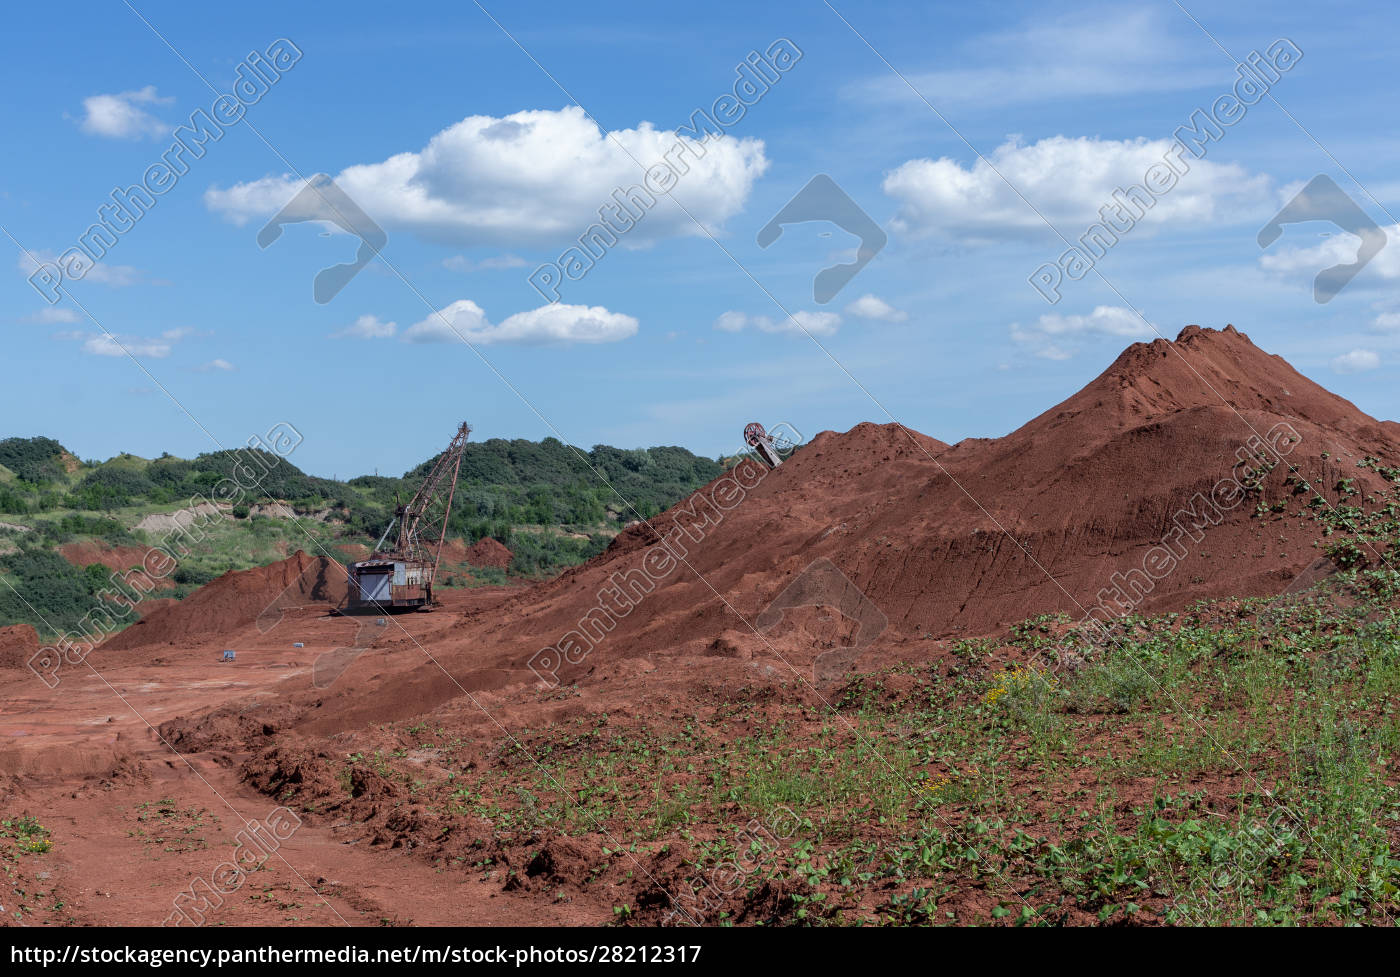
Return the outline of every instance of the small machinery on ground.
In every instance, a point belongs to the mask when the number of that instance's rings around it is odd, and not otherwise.
[[[380,613],[397,609],[429,610],[433,604],[433,588],[463,453],[471,428],[463,422],[446,450],[439,457],[410,502],[396,506],[395,515],[369,558],[352,564],[349,569],[350,593],[344,609],[349,613],[374,611]],[[435,512],[430,526],[425,523],[428,513],[440,502],[442,506],[440,527]],[[385,543],[397,527],[397,536],[392,546],[385,548]],[[432,529],[439,530],[436,542],[431,539]],[[421,534],[426,525],[429,534],[426,541]]]

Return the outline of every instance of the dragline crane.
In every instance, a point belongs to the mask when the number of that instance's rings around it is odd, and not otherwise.
[[[411,500],[396,506],[394,517],[378,542],[370,558],[353,564],[350,568],[349,610],[381,611],[399,608],[428,609],[433,605],[433,584],[439,563],[463,453],[472,428],[463,422],[448,447],[439,457]],[[440,528],[434,513],[429,524],[429,512],[440,500],[443,504]],[[386,549],[384,545],[397,528],[394,544]],[[432,529],[438,529],[436,542],[431,539]],[[424,529],[430,534],[426,540],[422,536]]]
[[[750,422],[744,429],[744,440],[762,459],[771,468],[775,468],[782,464],[784,454],[789,453],[797,446],[795,442],[783,436],[767,432],[760,422]]]

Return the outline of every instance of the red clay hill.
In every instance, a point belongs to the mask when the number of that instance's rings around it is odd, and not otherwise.
[[[110,653],[151,646],[189,644],[194,639],[212,637],[254,622],[265,611],[311,604],[340,604],[347,593],[346,570],[341,564],[324,556],[310,556],[299,550],[286,560],[250,570],[229,572],[197,590],[186,599],[156,609],[100,645],[100,657],[110,659]]]
[[[467,615],[402,661],[418,661],[409,671],[380,672],[373,651],[361,663],[388,717],[416,714],[472,689],[538,682],[527,662],[574,631],[590,639],[533,659],[563,682],[597,683],[659,671],[732,678],[788,672],[855,640],[857,622],[831,608],[796,608],[757,634],[761,612],[816,561],[830,561],[888,620],[871,649],[881,658],[928,655],[923,639],[977,636],[1041,612],[1063,611],[1078,619],[1095,606],[1150,612],[1182,607],[1200,597],[1279,593],[1318,560],[1318,526],[1307,518],[1255,518],[1258,501],[1290,498],[1289,466],[1320,490],[1348,477],[1366,494],[1390,490],[1381,476],[1356,464],[1365,455],[1400,460],[1400,425],[1376,421],[1258,348],[1232,326],[1220,331],[1189,326],[1174,340],[1132,345],[1082,391],[1003,438],[964,440],[951,446],[898,425],[862,424],[844,433],[822,432],[775,471],[723,476],[659,517],[625,531],[605,553],[549,582],[503,594],[499,604]],[[326,730],[355,715],[368,690],[351,681],[330,692],[315,727]],[[1254,476],[1259,487],[1247,495],[1221,489]],[[684,562],[667,561],[662,536]]]
[[[1257,503],[1290,498],[1289,466],[1320,490],[1348,477],[1365,494],[1390,490],[1382,476],[1356,465],[1363,456],[1400,460],[1400,426],[1376,421],[1258,348],[1231,326],[1220,332],[1190,325],[1174,340],[1132,345],[1079,393],[1004,437],[946,444],[897,425],[862,424],[844,433],[822,432],[775,471],[742,465],[658,517],[623,532],[604,554],[545,583],[506,591],[460,616],[441,616],[429,644],[390,629],[328,693],[307,693],[317,704],[316,730],[329,732],[364,719],[369,698],[381,720],[420,713],[474,690],[538,682],[537,672],[564,682],[597,683],[662,670],[684,676],[784,674],[857,641],[878,659],[929,655],[924,639],[978,636],[1042,612],[1152,612],[1181,607],[1200,597],[1280,593],[1318,560],[1318,525],[1305,518],[1256,518]],[[250,622],[305,570],[310,557],[302,554],[262,570],[226,576],[111,639],[100,653],[186,640]],[[776,623],[761,613],[813,564],[844,574],[845,607],[794,607]],[[316,583],[305,585],[307,601],[332,600],[344,583],[336,564],[324,560]],[[1243,495],[1235,481],[1257,476],[1258,490]]]
[[[1400,464],[1400,426],[1370,418],[1232,330],[1191,328],[1174,340],[1134,345],[1080,392],[1006,436],[947,444],[891,423],[820,434],[774,471],[743,464],[656,518],[624,531],[604,553],[546,583],[445,590],[434,613],[361,618],[326,615],[344,591],[343,569],[331,560],[299,553],[283,563],[223,577],[121,633],[92,653],[98,674],[65,664],[57,690],[18,667],[0,668],[7,737],[0,770],[29,792],[6,801],[17,815],[32,807],[66,826],[56,849],[59,894],[78,919],[120,924],[166,919],[172,893],[207,875],[213,859],[202,849],[186,858],[121,860],[123,838],[135,836],[137,799],[164,806],[189,784],[189,768],[252,818],[283,802],[301,811],[295,862],[356,923],[408,917],[427,922],[609,919],[634,886],[691,877],[684,855],[667,844],[649,858],[646,883],[619,857],[601,887],[589,888],[598,859],[573,838],[534,833],[524,848],[496,847],[497,825],[475,814],[458,817],[417,799],[419,787],[511,768],[533,778],[535,735],[557,724],[549,763],[589,756],[589,736],[623,740],[634,723],[668,724],[680,743],[690,741],[693,724],[734,738],[798,715],[766,706],[794,699],[816,706],[801,682],[834,653],[841,668],[946,658],[951,639],[996,634],[1004,624],[1053,610],[1079,617],[1119,586],[1148,583],[1127,605],[1145,612],[1184,607],[1197,597],[1280,593],[1316,572],[1320,526],[1297,513],[1309,496],[1284,483],[1290,466],[1335,505],[1343,479],[1367,496],[1394,488],[1360,458]],[[0,631],[0,664],[23,661],[38,645],[32,630]],[[254,921],[286,919],[256,893],[238,905]],[[475,878],[486,855],[510,870],[511,885]],[[1284,461],[1266,472],[1250,439],[1273,444]],[[301,897],[305,920],[336,921],[315,899]],[[257,620],[273,604],[286,623],[271,631]],[[645,784],[640,804],[685,780]],[[351,758],[395,758],[388,774]],[[446,877],[446,857],[477,869]],[[570,689],[546,689],[537,673],[553,674]],[[220,649],[238,649],[236,664],[220,664]],[[700,737],[697,751],[734,742]],[[791,596],[784,614],[763,613]],[[812,708],[810,732],[826,715]]]
[[[29,660],[40,648],[38,637],[33,627],[27,624],[19,624],[10,626],[0,627],[0,669],[23,669]]]

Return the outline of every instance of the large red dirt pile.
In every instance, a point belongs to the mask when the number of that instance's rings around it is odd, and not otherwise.
[[[10,626],[0,627],[0,669],[14,669],[23,668],[40,646],[37,635],[33,627],[27,624],[18,624]]]
[[[1003,438],[966,440],[950,445],[896,425],[861,424],[844,433],[822,432],[773,472],[746,462],[656,518],[625,530],[603,554],[555,579],[499,597],[496,603],[452,620],[421,642],[392,634],[354,666],[356,678],[310,695],[307,732],[329,733],[436,709],[458,709],[463,691],[537,683],[537,674],[637,700],[693,701],[702,686],[726,689],[800,674],[833,680],[848,668],[942,654],[937,640],[989,635],[1014,622],[1046,612],[1155,612],[1184,607],[1198,598],[1281,593],[1318,560],[1319,524],[1297,515],[1300,488],[1284,484],[1291,467],[1336,505],[1345,501],[1333,487],[1347,479],[1362,495],[1387,494],[1392,487],[1379,473],[1356,465],[1365,455],[1400,463],[1400,426],[1376,421],[1259,349],[1232,327],[1219,332],[1192,326],[1174,340],[1133,345],[1083,390]],[[1212,488],[1233,475],[1246,476],[1240,452],[1255,437],[1279,443],[1278,430],[1287,431],[1286,462],[1262,474],[1256,490],[1207,511]],[[154,616],[122,637],[135,643],[166,632]],[[1258,510],[1280,500],[1293,506],[1286,516]]]
[[[345,599],[347,591],[346,570],[341,564],[322,556],[313,557],[300,550],[289,558],[263,567],[227,573],[196,591],[184,600],[150,613],[102,644],[102,651],[123,650],[144,646],[188,642],[195,638],[230,631],[255,621],[263,613],[311,603],[339,604]]]
[[[461,623],[459,642],[461,667],[506,670],[532,682],[525,662],[539,649],[556,644],[597,608],[609,608],[602,641],[557,673],[566,682],[637,659],[693,658],[786,659],[806,666],[817,653],[851,643],[851,624],[833,611],[793,608],[782,622],[755,633],[760,613],[815,561],[828,559],[887,619],[879,644],[982,634],[1040,612],[1065,611],[1078,620],[1129,574],[1141,582],[1144,562],[1174,532],[1172,571],[1127,594],[1129,610],[1148,612],[1183,606],[1200,597],[1278,593],[1316,559],[1318,527],[1308,519],[1255,519],[1256,500],[1290,498],[1284,480],[1292,464],[1317,488],[1350,478],[1363,493],[1389,490],[1383,478],[1356,465],[1366,454],[1400,460],[1398,426],[1376,421],[1255,346],[1232,326],[1220,331],[1191,326],[1177,340],[1135,344],[1081,391],[1002,439],[968,439],[951,446],[898,426],[862,424],[845,433],[823,432],[778,468],[736,494],[724,477],[649,523],[629,529],[601,556],[513,599],[496,616]],[[1277,442],[1279,429],[1289,433],[1287,462],[1264,476],[1260,493],[1215,510],[1199,533],[1190,512],[1223,479],[1238,473],[1241,448],[1258,435]],[[661,535],[679,540],[685,565],[644,578],[639,574]],[[615,585],[633,588],[635,612],[607,596]]]
[[[138,623],[93,652],[100,676],[64,664],[57,689],[18,671],[0,672],[7,727],[0,774],[62,784],[35,798],[62,829],[48,871],[76,865],[72,918],[121,925],[166,918],[172,893],[209,872],[204,848],[132,861],[124,843],[145,838],[147,802],[166,808],[193,768],[203,785],[255,812],[279,804],[298,812],[298,874],[268,877],[309,907],[311,922],[609,921],[625,903],[634,922],[655,923],[691,889],[719,889],[694,867],[765,804],[703,785],[736,783],[771,769],[754,745],[774,734],[774,751],[813,744],[834,764],[878,763],[881,744],[907,748],[910,714],[945,706],[964,678],[992,677],[1007,648],[954,649],[955,639],[998,635],[1004,624],[1054,610],[1079,618],[1134,573],[1148,585],[1128,602],[1139,612],[1184,608],[1199,597],[1296,592],[1335,565],[1320,553],[1316,498],[1379,509],[1395,488],[1362,457],[1400,466],[1400,425],[1373,420],[1235,332],[1187,327],[1176,340],[1133,345],[1085,388],[1005,437],[945,443],[890,423],[821,433],[773,472],[746,462],[647,523],[630,527],[596,558],[536,586],[447,589],[431,613],[329,617],[326,606],[344,596],[344,568],[300,553],[269,567],[227,575]],[[1086,788],[1082,768],[1046,781],[1040,766],[1016,760],[989,771],[935,751],[909,769],[971,790],[935,801],[954,832],[979,813],[985,775],[1030,805],[988,841],[1053,828],[1062,842],[1094,827],[1058,813]],[[936,920],[993,919],[1005,898],[983,884],[983,859],[941,873],[938,899],[906,896],[917,877],[871,888],[854,918],[907,919],[915,902]],[[622,800],[577,838],[544,822],[539,767],[602,757],[620,761],[605,787]],[[1130,726],[1107,722],[1094,704],[1066,731],[1091,752],[1171,729],[1173,711],[1151,696],[1110,708],[1146,709]],[[793,919],[801,892],[764,868],[765,878],[704,905],[737,923]],[[1249,475],[1250,491],[1220,508],[1187,514],[1240,467],[1241,448],[1285,426],[1287,464]],[[1212,760],[1190,774],[1203,799],[1163,816],[1236,809],[1250,777]],[[1091,921],[1104,899],[1078,903],[1039,875],[1037,852],[1006,872],[1006,900],[1030,890],[1077,907],[1050,921]],[[888,881],[918,819],[868,818],[871,877]],[[1119,811],[1148,809],[1156,780],[1109,762],[1124,775],[1113,784]],[[815,824],[845,826],[852,812],[839,782],[807,800]],[[621,810],[653,808],[657,845],[622,853],[612,841],[651,822]],[[234,907],[254,922],[285,920],[281,896]],[[872,811],[909,799],[892,779],[861,803]],[[810,856],[834,866],[854,850],[844,834]],[[568,804],[598,783],[585,773],[577,783],[543,785]],[[687,751],[697,763],[630,766],[638,748],[662,758]],[[844,673],[899,661],[924,665],[856,678]],[[1180,552],[1170,569],[1148,578],[1151,554]],[[0,637],[32,655],[33,633],[10,629]],[[1241,622],[1241,602],[1230,601],[1204,616]],[[836,908],[853,888],[828,881],[820,893]],[[337,880],[315,888],[324,903],[304,898],[305,878]],[[1157,896],[1140,919],[1171,919]],[[277,633],[262,626],[268,611],[292,625]],[[213,666],[224,647],[239,650],[236,664]],[[23,814],[29,795],[13,794],[10,809]],[[544,673],[573,688],[542,688]],[[210,823],[191,806],[187,823]],[[1263,638],[1254,654],[1281,647]]]
[[[497,540],[491,537],[484,537],[467,549],[462,562],[472,566],[495,568],[504,570],[508,568],[513,558],[512,552],[505,546]]]
[[[512,552],[497,540],[490,537],[485,537],[469,547],[462,538],[444,540],[440,556],[443,563],[479,567],[508,568],[513,556]]]

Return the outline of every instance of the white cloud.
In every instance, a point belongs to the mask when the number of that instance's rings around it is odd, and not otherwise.
[[[83,100],[85,115],[79,124],[84,132],[104,137],[126,139],[159,138],[172,131],[172,126],[139,106],[146,105],[167,105],[173,103],[173,97],[160,97],[152,84],[140,89],[118,93],[93,95]]]
[[[132,266],[111,264],[100,261],[90,265],[82,275],[81,281],[90,281],[114,287],[126,287],[136,284],[140,279],[140,271]],[[42,264],[59,265],[57,252],[40,250],[29,252],[21,251],[18,255],[18,269],[27,278]],[[83,263],[88,264],[85,258]]]
[[[225,359],[217,358],[195,368],[199,372],[228,372],[236,370],[235,366]]]
[[[613,191],[642,183],[644,168],[660,161],[677,143],[677,135],[642,122],[636,128],[604,133],[576,106],[561,109],[521,111],[502,118],[475,115],[449,126],[418,151],[401,152],[384,161],[351,166],[334,178],[337,185],[388,231],[407,230],[430,240],[468,244],[535,242],[557,244],[576,239],[599,218],[599,208],[613,206]],[[688,170],[621,239],[629,247],[642,246],[663,238],[703,233],[669,197],[674,196],[711,230],[742,210],[755,180],[769,167],[761,140],[723,136],[703,143],[703,158],[692,154],[701,145],[684,139],[689,150],[679,158]],[[300,180],[284,175],[206,191],[205,205],[238,224],[274,213],[300,189]]]
[[[1347,353],[1334,358],[1330,364],[1333,371],[1339,374],[1350,374],[1363,372],[1376,369],[1380,366],[1380,358],[1376,352],[1363,349],[1355,349]]]
[[[956,237],[987,240],[1022,234],[1028,229],[1051,233],[1036,210],[1073,241],[1091,224],[1104,220],[1099,211],[1107,205],[1113,214],[1115,190],[1143,184],[1148,169],[1162,162],[1175,140],[1103,140],[1095,138],[1054,136],[1026,146],[1014,137],[991,152],[988,163],[979,159],[968,169],[951,158],[909,160],[887,175],[882,188],[901,205],[890,225],[896,230],[918,236],[938,231]],[[1150,207],[1123,205],[1124,211],[1144,227],[1167,224],[1198,224],[1259,217],[1274,204],[1269,176],[1248,174],[1240,165],[1187,157],[1191,168],[1173,188],[1154,198],[1149,194]],[[1036,205],[1034,211],[1017,192]]]
[[[735,333],[750,327],[769,333],[789,333],[799,335],[805,333],[815,336],[828,336],[837,332],[842,320],[838,314],[824,311],[798,311],[776,320],[767,316],[751,316],[737,311],[727,311],[717,318],[713,326],[718,330]]]
[[[792,314],[791,319],[805,331],[814,335],[831,335],[835,333],[841,323],[841,317],[836,313],[820,311],[799,311]],[[779,320],[777,331],[792,331],[795,327],[791,320]]]
[[[144,337],[125,334],[94,333],[80,330],[76,330],[53,333],[51,338],[60,341],[80,342],[82,351],[89,355],[108,357],[123,357],[128,355],[161,359],[168,357],[176,344],[185,338],[194,335],[209,335],[187,327],[165,330],[160,337]],[[233,369],[222,360],[215,360],[200,369]]]
[[[492,325],[481,308],[471,300],[457,300],[438,312],[408,328],[403,339],[415,343],[460,342],[464,339],[475,344],[533,345],[618,342],[637,333],[638,321],[630,316],[610,312],[604,308],[556,303],[510,316],[498,325]]]
[[[1055,360],[1067,360],[1077,352],[1080,344],[1076,341],[1090,336],[1107,336],[1136,339],[1155,338],[1156,332],[1138,314],[1129,309],[1115,306],[1098,306],[1089,315],[1072,315],[1048,314],[1040,316],[1029,328],[1014,322],[1010,328],[1012,339],[1038,357]]]
[[[72,324],[80,321],[80,317],[76,311],[64,307],[51,306],[38,311],[24,319],[28,322],[43,324]]]
[[[908,319],[908,314],[901,310],[895,309],[883,300],[871,294],[866,294],[857,299],[846,307],[845,312],[853,317],[887,322],[902,322]]]
[[[372,315],[362,315],[356,319],[354,323],[344,329],[332,334],[332,338],[350,338],[369,339],[388,338],[394,336],[397,330],[397,323],[392,321],[385,322]]]
[[[128,336],[112,336],[104,333],[90,336],[84,341],[82,349],[87,354],[107,357],[142,356],[153,358],[166,358],[172,350],[172,343],[165,340]]]
[[[1024,26],[973,37],[951,56],[939,60],[968,67],[905,74],[914,87],[935,106],[999,106],[1093,96],[1120,97],[1138,93],[1182,90],[1233,82],[1227,71],[1202,56],[1197,37],[1179,37],[1177,21],[1163,19],[1159,11],[1119,9],[1107,16],[1100,9],[1053,18],[1044,14]],[[885,71],[856,86],[854,94],[870,101],[908,103],[914,97],[903,80]]]
[[[1092,333],[1129,337],[1151,335],[1153,331],[1138,314],[1127,308],[1112,306],[1098,306],[1088,315],[1072,315],[1048,314],[1040,316],[1035,328],[1051,335],[1066,335]]]
[[[1379,312],[1373,319],[1371,325],[1374,332],[1400,332],[1400,311]]]
[[[714,324],[715,328],[727,332],[741,332],[751,320],[746,314],[735,311],[726,311],[717,318]]]
[[[524,267],[529,264],[525,259],[513,254],[504,254],[477,261],[472,260],[460,255],[455,255],[443,260],[442,265],[450,270],[466,273],[487,270],[497,270]]]
[[[1352,233],[1339,231],[1329,223],[1321,222],[1315,225],[1317,235],[1322,237],[1321,242],[1310,246],[1275,246],[1258,257],[1260,268],[1283,279],[1289,279],[1311,290],[1316,273],[1335,265],[1355,263],[1362,240]],[[1400,280],[1400,224],[1382,227],[1389,241],[1347,287],[1374,285]],[[1305,225],[1291,230],[1299,238],[1308,236]],[[1284,241],[1288,240],[1289,229],[1285,229]]]
[[[456,301],[406,329],[403,339],[415,343],[461,342],[462,338],[490,328],[490,324],[483,310],[473,301],[464,299]]]

